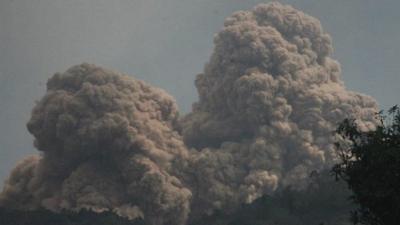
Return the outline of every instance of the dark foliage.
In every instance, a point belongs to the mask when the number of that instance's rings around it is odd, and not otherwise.
[[[143,221],[141,220],[130,221],[130,220],[120,217],[113,213],[109,212],[97,213],[83,210],[77,213],[69,212],[55,213],[44,209],[32,211],[24,211],[8,209],[4,208],[0,208],[0,224],[3,225],[144,225]]]
[[[343,179],[354,193],[351,200],[360,205],[359,209],[353,212],[352,220],[354,224],[383,225],[396,225],[400,224],[400,112],[399,107],[395,106],[388,111],[387,117],[381,112],[377,115],[382,124],[373,131],[363,132],[357,129],[357,121],[348,119],[343,122],[338,128],[337,132],[346,140],[350,140],[352,143],[338,143],[337,148],[342,161],[334,167],[333,171],[339,179]]]

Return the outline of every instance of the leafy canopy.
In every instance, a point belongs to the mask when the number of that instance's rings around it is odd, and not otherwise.
[[[353,119],[347,119],[342,122],[337,129],[337,133],[342,137],[342,141],[337,143],[337,148],[341,161],[333,167],[333,171],[338,179],[342,179],[347,183],[349,188],[353,191],[352,200],[356,203],[360,205],[359,209],[352,212],[352,223],[357,224],[382,225],[396,225],[400,224],[400,108],[396,105],[390,109],[386,115],[381,111],[376,115],[380,122],[376,129],[371,131],[360,131],[357,125],[357,121]]]

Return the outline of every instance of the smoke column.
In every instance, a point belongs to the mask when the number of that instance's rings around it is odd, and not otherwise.
[[[40,157],[31,157],[24,160],[14,169],[0,197],[1,204],[10,207],[34,209],[42,207],[56,211],[63,209],[73,210],[88,209],[96,211],[112,210],[119,214],[130,218],[143,217],[150,224],[183,224],[188,214],[191,194],[173,174],[175,160],[181,161],[187,157],[187,151],[178,133],[173,130],[177,120],[178,111],[174,99],[162,90],[150,86],[145,83],[111,71],[87,64],[83,64],[71,68],[63,74],[56,74],[48,81],[46,94],[33,110],[31,118],[27,125],[29,131],[35,138],[35,146],[42,153]]]
[[[194,218],[211,214],[216,210],[233,211],[244,203],[250,203],[265,194],[273,195],[288,186],[298,191],[308,189],[310,172],[329,169],[337,159],[334,148],[335,138],[333,134],[338,122],[351,116],[357,119],[361,129],[373,129],[377,122],[374,117],[377,110],[376,102],[370,97],[347,90],[340,78],[340,65],[330,57],[332,50],[331,39],[323,30],[318,20],[292,8],[275,2],[260,5],[249,11],[240,11],[227,18],[224,27],[215,37],[215,49],[202,74],[198,75],[195,82],[199,95],[199,101],[194,103],[192,112],[182,118],[178,118],[178,110],[174,99],[164,91],[122,74],[89,64],[75,66],[61,74],[56,74],[48,81],[46,94],[37,104],[27,125],[29,131],[35,138],[35,145],[41,155],[29,157],[20,162],[12,172],[0,195],[0,206],[21,209],[31,210],[43,207],[55,211],[88,209],[99,212],[109,210],[131,219],[141,217],[150,225],[184,225],[189,216]]]
[[[330,57],[332,48],[330,36],[324,32],[318,20],[291,7],[275,3],[259,5],[250,11],[239,11],[226,19],[224,28],[214,37],[215,48],[210,60],[205,66],[204,73],[198,75],[195,82],[199,95],[199,101],[193,105],[193,111],[182,120],[184,142],[198,151],[191,155],[190,164],[191,174],[196,174],[194,180],[194,206],[200,208],[229,210],[244,202],[249,203],[264,194],[274,193],[278,188],[291,186],[297,189],[306,188],[309,174],[314,170],[329,169],[337,159],[334,148],[334,131],[338,122],[349,117],[357,118],[361,129],[373,129],[375,122],[376,102],[370,97],[347,90],[340,78],[340,65]]]

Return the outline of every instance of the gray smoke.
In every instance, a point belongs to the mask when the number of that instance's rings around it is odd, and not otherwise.
[[[174,161],[183,161],[189,155],[178,133],[174,131],[178,114],[176,104],[172,97],[161,90],[118,73],[88,64],[83,64],[71,68],[63,74],[56,74],[48,81],[46,94],[33,110],[31,118],[27,126],[35,138],[35,145],[41,152],[41,157],[31,157],[21,162],[13,171],[0,196],[0,204],[16,208],[31,209],[42,207],[56,211],[63,209],[73,210],[88,209],[96,211],[112,210],[121,215],[131,218],[141,216],[150,224],[183,224],[189,212],[189,205],[191,194],[174,175]]]
[[[22,209],[34,209],[42,207],[55,211],[88,209],[99,212],[109,210],[129,218],[143,217],[149,225],[174,225],[185,224],[189,215],[194,218],[212,213],[216,210],[235,211],[242,203],[250,203],[265,194],[273,195],[289,187],[297,191],[309,188],[309,176],[312,171],[322,171],[330,168],[337,160],[334,148],[335,137],[333,133],[339,121],[349,117],[357,118],[361,129],[373,129],[376,123],[375,114],[377,107],[376,102],[370,97],[347,90],[340,78],[340,65],[330,57],[332,50],[331,39],[322,29],[318,20],[292,8],[278,3],[257,5],[253,10],[237,12],[227,19],[224,27],[215,38],[215,49],[202,74],[197,76],[196,84],[199,94],[199,101],[193,105],[193,111],[182,118],[178,118],[178,111],[174,99],[163,91],[119,73],[88,64],[73,67],[64,73],[54,75],[48,82],[46,95],[37,104],[27,125],[29,131],[35,138],[35,146],[41,152],[40,156],[32,156],[20,162],[12,172],[0,196],[0,206]]]
[[[340,78],[340,65],[330,57],[332,50],[331,39],[323,30],[318,20],[295,9],[275,2],[260,5],[249,11],[240,11],[226,19],[224,28],[214,37],[215,49],[202,74],[198,75],[195,83],[199,93],[199,101],[193,105],[193,111],[182,120],[184,142],[190,147],[196,148],[197,152],[191,155],[189,169],[195,177],[194,205],[202,209],[206,208],[211,211],[215,209],[233,209],[242,203],[248,203],[265,194],[271,194],[281,188],[291,186],[300,190],[307,186],[309,174],[315,170],[329,169],[337,159],[334,147],[335,138],[333,134],[338,122],[349,117],[358,118],[361,129],[373,129],[376,123],[375,114],[377,110],[376,102],[370,97],[346,90]]]

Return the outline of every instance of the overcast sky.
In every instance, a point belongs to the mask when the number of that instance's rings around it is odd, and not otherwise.
[[[212,40],[214,35],[222,26],[225,17],[229,16],[233,11],[251,8],[258,3],[269,1],[251,0],[63,0],[0,0],[0,181],[4,180],[16,161],[27,155],[35,153],[32,143],[32,139],[25,127],[35,100],[39,100],[45,92],[46,81],[53,73],[65,71],[68,67],[83,62],[95,63],[110,68],[125,72],[166,90],[176,98],[182,111],[187,113],[197,96],[193,83],[195,75],[200,73],[213,48]],[[333,38],[335,50],[334,57],[341,62],[344,79],[348,88],[371,95],[385,108],[400,102],[397,98],[400,94],[400,15],[399,10],[400,0],[287,0],[282,2],[288,3],[321,20],[323,27]]]

